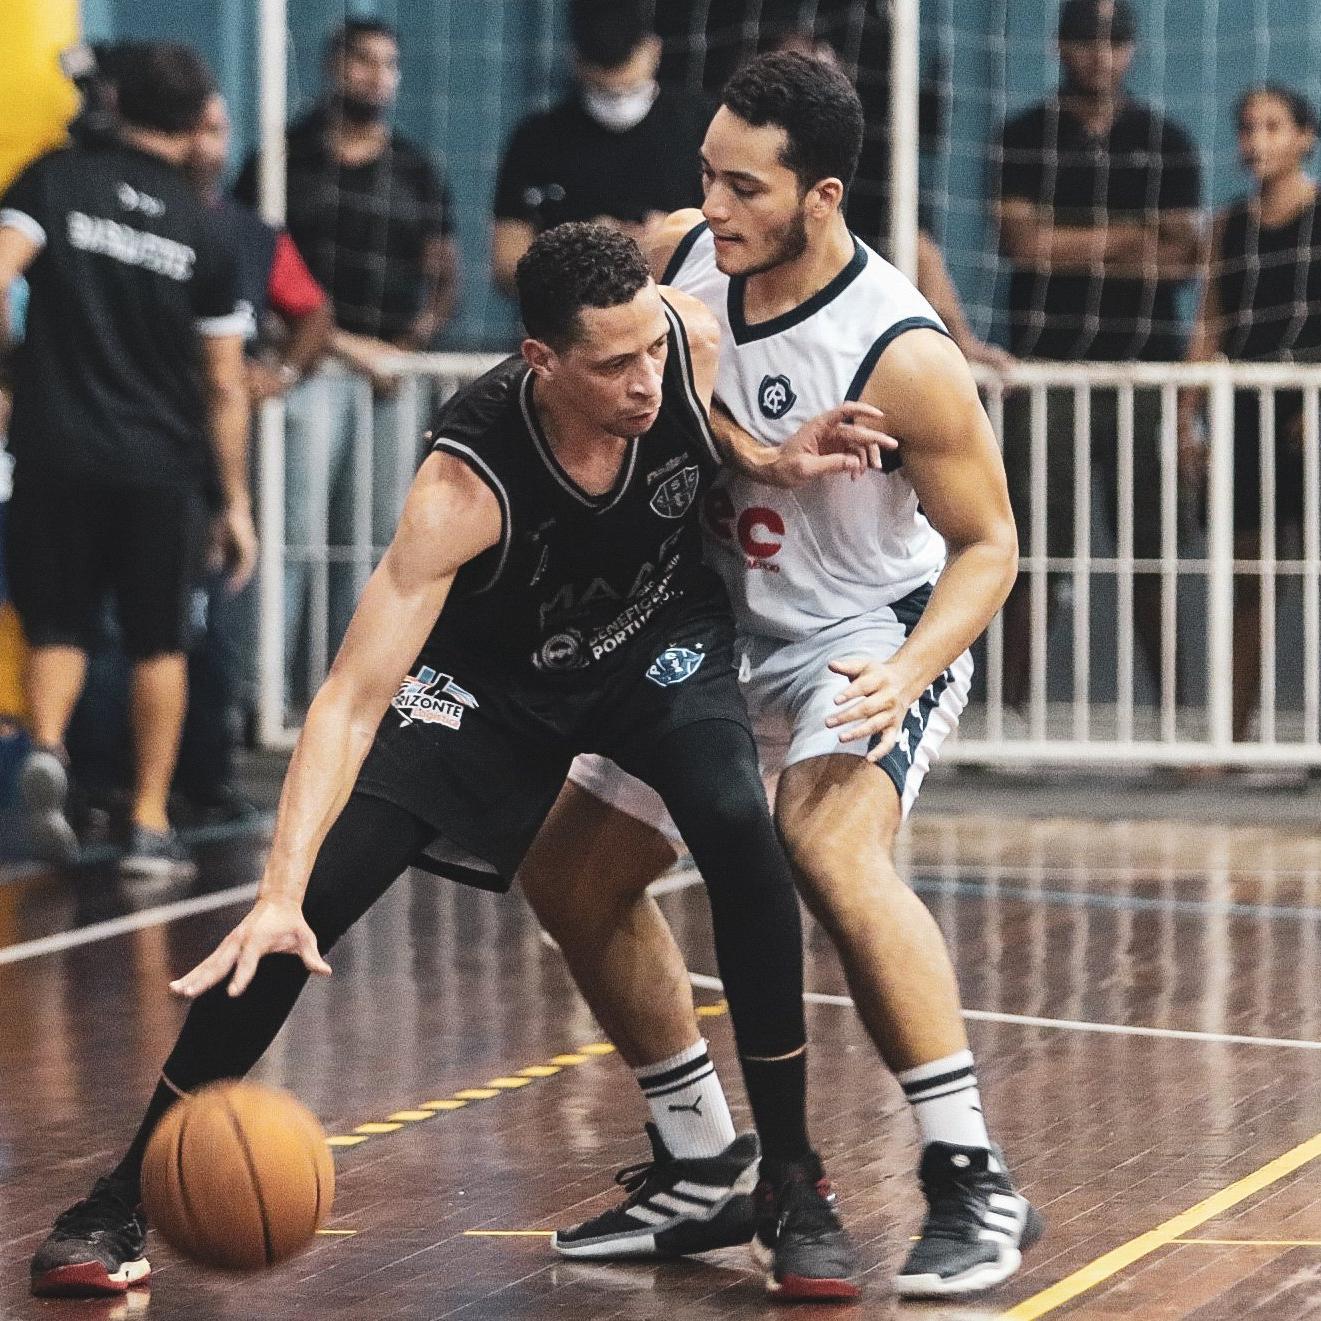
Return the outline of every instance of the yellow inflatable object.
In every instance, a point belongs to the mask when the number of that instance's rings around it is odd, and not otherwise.
[[[60,55],[79,40],[79,0],[0,0],[0,50],[3,54],[3,73],[0,77],[0,190],[4,189],[31,159],[64,140],[67,125],[78,109],[79,95],[60,67]],[[25,648],[19,623],[10,605],[0,602],[0,716],[22,716],[24,709],[20,680]]]
[[[0,81],[0,188],[5,187],[32,158],[63,140],[66,127],[78,108],[78,94],[59,66],[60,54],[79,40],[78,0],[0,0],[0,51],[4,51],[4,69]]]

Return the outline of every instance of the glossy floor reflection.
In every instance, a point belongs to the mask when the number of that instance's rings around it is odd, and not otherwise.
[[[1320,1131],[1321,840],[1280,829],[919,814],[904,845],[907,866],[955,950],[992,1126],[1050,1229],[1021,1276],[993,1298],[954,1306],[896,1306],[886,1283],[919,1213],[913,1130],[897,1087],[879,1067],[850,1006],[837,962],[820,932],[810,932],[813,1125],[869,1268],[862,1305],[794,1308],[793,1317],[886,1317],[1295,1318],[1321,1313],[1321,1146],[1302,1146]],[[418,875],[405,879],[333,955],[334,978],[311,988],[260,1072],[308,1101],[335,1137],[339,1189],[332,1231],[288,1266],[246,1280],[208,1274],[153,1247],[153,1289],[105,1304],[37,1302],[26,1295],[26,1261],[56,1212],[83,1193],[128,1136],[181,1016],[164,983],[206,951],[244,909],[243,890],[259,874],[260,839],[213,843],[196,890],[228,905],[159,922],[158,909],[188,896],[122,889],[109,874],[31,878],[0,887],[0,942],[14,959],[24,942],[136,912],[143,926],[83,945],[0,964],[0,1226],[0,1317],[21,1319],[400,1318],[747,1318],[777,1315],[740,1251],[667,1266],[591,1266],[552,1259],[545,1231],[604,1206],[614,1169],[641,1157],[641,1104],[520,900],[466,892]],[[714,972],[703,894],[681,878],[663,900],[700,982]],[[705,1022],[731,1091],[737,1090],[729,1027],[714,989],[700,990]]]

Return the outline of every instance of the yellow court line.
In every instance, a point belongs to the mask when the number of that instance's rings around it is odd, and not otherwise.
[[[1253,1172],[1156,1227],[1103,1255],[1046,1289],[1030,1297],[1002,1314],[1005,1321],[1032,1321],[1049,1313],[1087,1292],[1153,1252],[1178,1240],[1184,1235],[1321,1156],[1321,1134],[1317,1134]]]
[[[514,1237],[551,1237],[555,1231],[551,1230],[532,1230],[510,1231],[488,1230],[465,1230],[463,1236]]]
[[[1255,1246],[1291,1247],[1321,1247],[1321,1240],[1242,1239],[1196,1238],[1181,1238],[1173,1241],[1178,1244],[1201,1245]]]
[[[319,1229],[314,1232],[321,1236],[327,1236],[344,1237],[355,1236],[359,1231],[344,1229]]]

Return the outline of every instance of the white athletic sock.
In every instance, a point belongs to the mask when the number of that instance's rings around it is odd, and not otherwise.
[[[634,1070],[664,1144],[671,1154],[678,1158],[695,1158],[719,1155],[734,1141],[736,1135],[727,1102],[704,1040],[699,1038],[693,1045],[665,1060]]]
[[[944,1058],[903,1071],[896,1075],[914,1111],[924,1145],[933,1141],[962,1146],[989,1148],[991,1144],[983,1114],[971,1050],[964,1050]]]

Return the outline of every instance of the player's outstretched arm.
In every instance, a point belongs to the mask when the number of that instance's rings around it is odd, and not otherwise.
[[[284,782],[271,850],[254,908],[209,957],[170,986],[175,993],[192,999],[231,974],[230,995],[242,994],[263,955],[276,952],[297,953],[312,972],[330,972],[301,913],[301,904],[316,854],[349,795],[383,714],[435,623],[460,567],[500,540],[501,512],[492,492],[468,467],[448,455],[434,454],[426,460],[412,486],[394,538],[364,590],[329,675],[313,701]]]
[[[842,730],[841,741],[882,736],[870,756],[877,760],[891,749],[910,705],[983,632],[1011,589],[1017,569],[1017,540],[999,449],[966,362],[957,347],[938,331],[921,329],[900,336],[883,354],[863,397],[885,408],[887,425],[898,438],[905,469],[928,520],[946,541],[948,558],[925,612],[911,635],[888,662],[865,656],[840,657],[830,668],[852,680],[836,700],[840,709],[827,723]]]

